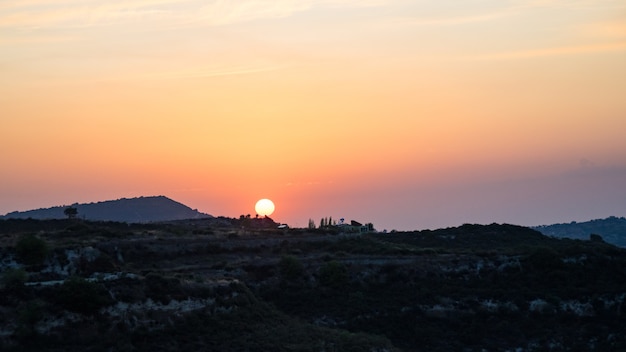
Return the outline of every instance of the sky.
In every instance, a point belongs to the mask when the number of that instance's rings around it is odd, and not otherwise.
[[[626,215],[626,3],[622,0],[297,0],[204,1],[194,0],[2,0],[0,8],[0,213],[140,196],[164,195],[208,214],[234,217],[253,213],[256,200],[269,197],[277,205],[273,220],[301,228],[324,217],[373,223],[378,230],[409,230],[455,226],[465,223],[508,223],[531,226]]]

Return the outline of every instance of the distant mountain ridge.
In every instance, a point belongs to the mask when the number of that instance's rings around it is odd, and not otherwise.
[[[626,218],[613,216],[603,219],[599,219],[583,222],[575,222],[538,226],[532,228],[547,236],[588,240],[591,234],[600,235],[605,242],[622,247],[626,247]]]
[[[77,218],[96,221],[115,221],[133,223],[140,223],[166,221],[189,219],[212,218],[212,216],[198,211],[164,196],[146,196],[148,197],[123,198],[116,200],[112,200],[93,203],[74,204],[71,206],[78,210]],[[32,210],[19,212],[19,211],[9,213],[4,216],[0,216],[0,219],[58,219],[67,218],[63,211],[69,206],[55,206],[55,207]]]

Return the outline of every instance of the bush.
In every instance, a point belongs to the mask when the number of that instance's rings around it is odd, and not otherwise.
[[[563,269],[565,265],[564,264],[559,253],[553,249],[548,247],[537,247],[532,249],[530,255],[524,260],[522,262],[523,266],[525,264],[531,268],[542,272],[546,272]]]
[[[113,302],[107,291],[99,285],[79,277],[71,277],[64,282],[59,289],[60,292],[56,296],[59,304],[68,310],[86,315],[93,315],[101,308]]]
[[[181,285],[179,280],[175,278],[167,278],[155,273],[150,273],[146,275],[145,280],[147,295],[152,299],[163,304],[168,304],[172,299],[181,296]]]
[[[18,312],[19,316],[18,319],[18,323],[32,328],[38,322],[44,317],[45,303],[39,300],[34,300],[25,304]]]
[[[28,265],[42,265],[47,256],[49,251],[49,247],[47,243],[43,240],[34,235],[30,234],[26,235],[19,239],[16,245],[16,252],[20,260],[24,263]]]
[[[36,324],[44,317],[45,303],[39,300],[35,300],[26,303],[20,306],[17,311],[18,314],[17,325],[13,335],[14,339],[20,342],[21,347],[29,346],[25,350],[41,350],[39,344],[41,340],[40,337],[35,328]]]
[[[3,286],[7,289],[19,289],[24,287],[24,283],[28,280],[28,273],[24,270],[20,268],[11,268],[4,271],[2,275],[2,279],[1,282]]]
[[[319,280],[321,285],[337,289],[342,287],[348,283],[348,275],[347,268],[343,264],[333,260],[325,264],[320,268],[319,275]]]
[[[304,272],[304,268],[302,264],[299,259],[294,256],[289,255],[282,257],[279,263],[279,267],[281,278],[286,281],[293,281],[303,277]]]
[[[605,242],[601,235],[595,234],[590,234],[590,241],[593,242],[601,243],[605,243]]]

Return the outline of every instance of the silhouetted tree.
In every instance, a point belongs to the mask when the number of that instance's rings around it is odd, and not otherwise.
[[[605,242],[601,235],[595,234],[591,233],[593,234],[590,234],[590,241],[593,242],[598,242],[603,243]]]
[[[70,219],[75,219],[78,213],[78,209],[72,206],[69,206],[64,210],[64,214]]]

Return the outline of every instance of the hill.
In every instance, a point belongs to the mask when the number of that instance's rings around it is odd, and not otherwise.
[[[598,219],[585,222],[575,222],[538,226],[533,228],[547,236],[562,238],[569,238],[585,240],[589,239],[591,234],[599,235],[607,242],[622,247],[626,247],[626,218],[613,216],[603,219]]]
[[[599,241],[564,239],[545,236],[529,228],[510,225],[465,225],[453,228],[410,232],[357,234],[341,232],[339,228],[309,229],[282,229],[258,227],[257,219],[214,218],[145,224],[57,220],[46,221],[13,219],[0,222],[0,277],[0,350],[9,351],[284,351],[626,351],[626,250]]]
[[[78,210],[78,218],[95,221],[113,221],[133,223],[139,223],[165,221],[191,219],[210,218],[211,216],[192,209],[185,205],[163,196],[150,196],[148,197],[125,198],[114,200],[92,203],[77,204],[71,205]],[[9,213],[2,217],[0,219],[28,219],[28,218],[41,220],[66,218],[64,211],[68,206],[56,206],[56,207]]]

